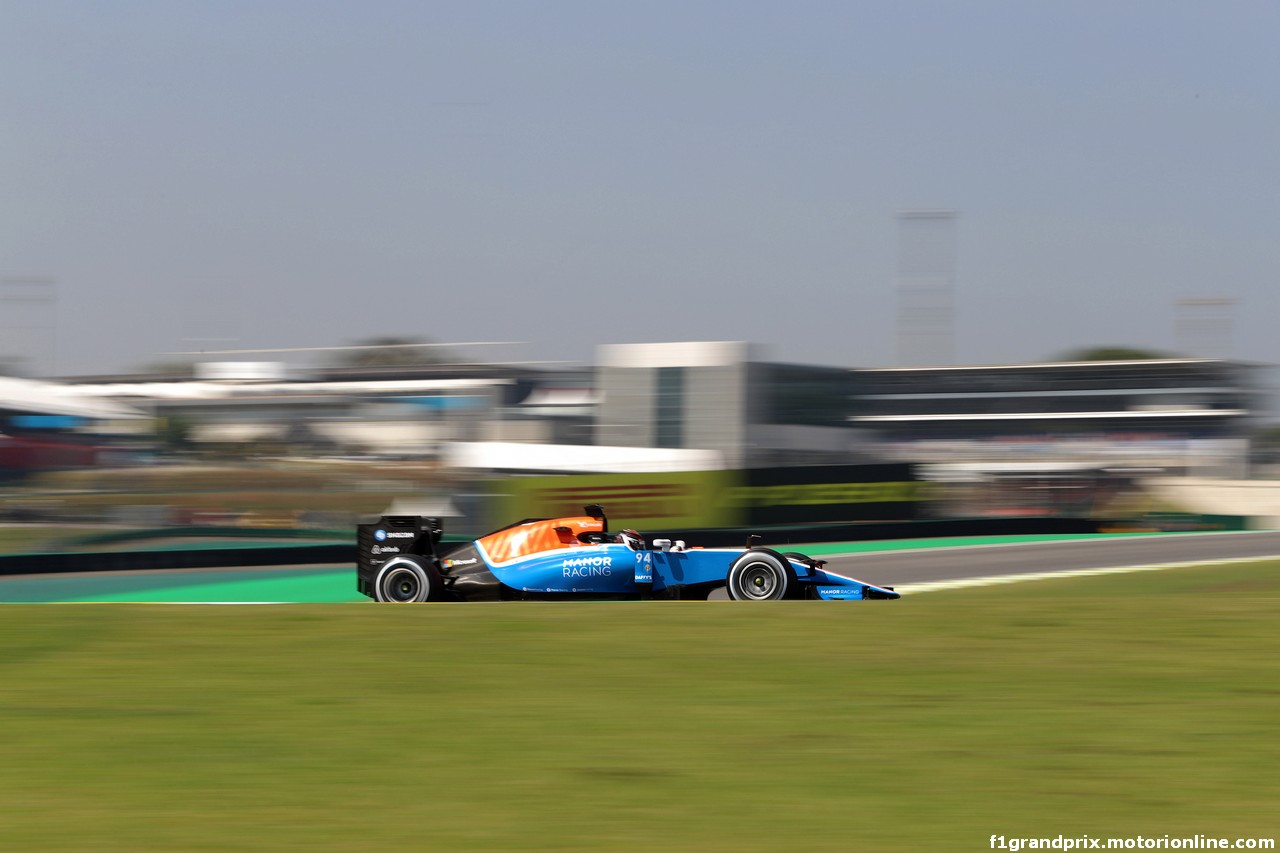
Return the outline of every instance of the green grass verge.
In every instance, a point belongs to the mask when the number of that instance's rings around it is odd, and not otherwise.
[[[926,594],[891,603],[668,603],[234,607],[159,605],[10,605],[0,611],[0,848],[20,850],[832,850],[986,850],[989,836],[1275,836],[1280,776],[1280,564],[1272,562]]]

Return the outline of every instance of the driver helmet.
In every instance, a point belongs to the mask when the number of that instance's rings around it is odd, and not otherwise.
[[[619,540],[634,550],[643,550],[645,547],[645,542],[638,532],[632,529],[626,529],[619,532]]]

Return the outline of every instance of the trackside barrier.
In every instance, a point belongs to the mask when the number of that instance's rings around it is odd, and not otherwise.
[[[69,541],[76,547],[108,546],[128,542],[172,538],[230,538],[250,540],[263,539],[323,540],[331,543],[351,536],[349,529],[332,530],[301,528],[236,527],[207,525],[185,525],[150,528],[119,530],[81,536]]]
[[[643,530],[742,528],[748,526],[809,525],[827,522],[865,522],[919,518],[921,503],[927,499],[930,484],[919,479],[914,466],[908,463],[855,464],[709,471],[549,475],[510,477],[496,486],[503,494],[497,499],[492,520],[495,525],[526,517],[555,517],[577,514],[583,505],[601,503],[618,525]]]
[[[62,573],[211,568],[346,563],[354,565],[356,556],[355,544],[332,543],[325,544],[267,547],[213,548],[155,551],[120,551],[81,553],[47,553],[0,555],[0,576]]]

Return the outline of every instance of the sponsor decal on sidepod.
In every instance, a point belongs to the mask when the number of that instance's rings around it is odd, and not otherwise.
[[[564,560],[562,566],[562,576],[567,578],[574,577],[611,576],[612,562],[608,556],[602,556],[583,557]]]

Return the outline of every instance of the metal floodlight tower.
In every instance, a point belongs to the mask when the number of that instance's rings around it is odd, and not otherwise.
[[[927,209],[923,210],[902,210],[897,213],[898,228],[897,327],[897,363],[902,366],[949,365],[955,360],[954,291],[957,211],[948,209]]]
[[[1233,349],[1235,299],[1226,297],[1182,298],[1176,302],[1176,337],[1178,350],[1183,355],[1203,358],[1226,359],[1232,357]]]
[[[56,280],[45,276],[12,276],[0,278],[0,370],[34,376],[43,374],[50,375],[56,372]]]

